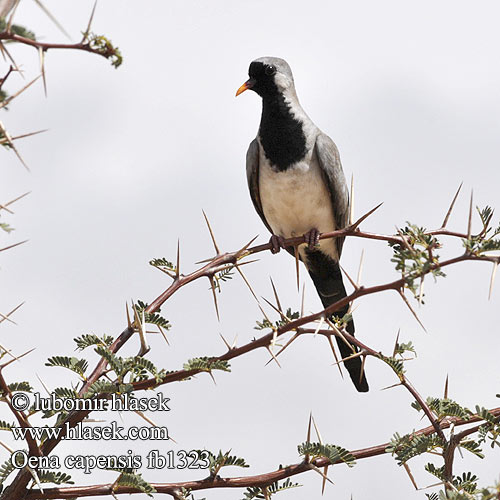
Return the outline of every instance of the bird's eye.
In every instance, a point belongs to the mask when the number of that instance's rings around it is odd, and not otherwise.
[[[265,69],[265,73],[267,76],[271,76],[275,74],[276,72],[276,67],[272,65],[267,65]]]

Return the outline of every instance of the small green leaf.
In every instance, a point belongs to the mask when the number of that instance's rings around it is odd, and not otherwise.
[[[356,463],[353,455],[346,449],[336,445],[306,442],[298,446],[298,453],[303,456],[307,455],[312,459],[320,457],[324,457],[328,459],[332,465],[339,461],[346,463],[349,467],[353,467]]]
[[[73,484],[75,483],[71,480],[71,476],[65,473],[46,470],[38,470],[38,476],[41,483],[65,484]]]
[[[33,389],[29,382],[25,381],[21,381],[23,382],[15,382],[8,384],[8,387],[11,392],[31,392],[34,390]]]
[[[189,359],[188,362],[183,365],[183,369],[187,371],[193,370],[209,372],[213,370],[219,370],[223,371],[230,372],[230,365],[227,361],[223,360],[218,360],[213,358],[205,357],[199,357],[197,358]]]
[[[75,357],[59,356],[53,356],[44,364],[47,366],[54,366],[66,368],[78,374],[83,378],[85,377],[85,372],[88,367],[88,362],[83,359],[79,359]]]
[[[87,33],[87,42],[90,48],[97,51],[101,55],[110,60],[112,65],[117,68],[122,64],[123,58],[120,51],[118,47],[114,47],[112,43],[109,39],[104,36],[93,33]]]
[[[152,485],[143,479],[141,474],[137,473],[132,473],[122,472],[119,477],[115,484],[119,486],[127,486],[135,488],[140,491],[147,494],[150,498],[154,496],[150,493],[156,493],[156,491]]]
[[[77,349],[81,351],[91,346],[96,345],[100,345],[104,347],[109,347],[113,341],[113,337],[105,335],[101,338],[96,335],[92,334],[83,334],[83,335],[74,339],[74,340],[77,345]]]

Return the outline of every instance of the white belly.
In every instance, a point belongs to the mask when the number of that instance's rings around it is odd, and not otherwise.
[[[336,226],[330,196],[322,176],[320,168],[314,155],[303,162],[299,162],[283,172],[273,170],[261,149],[260,155],[259,182],[260,195],[263,211],[266,219],[275,234],[287,238],[300,236],[314,228],[322,233],[335,230]],[[336,245],[333,239],[320,240],[320,250],[338,260]],[[304,260],[304,246],[302,245],[299,250]]]

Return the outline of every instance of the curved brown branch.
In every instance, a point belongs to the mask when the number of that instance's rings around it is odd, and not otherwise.
[[[82,42],[71,44],[41,42],[24,37],[8,31],[0,32],[0,41],[3,40],[13,41],[39,49],[46,51],[50,49],[61,49],[80,50],[103,56],[103,57],[107,58],[110,56],[97,49],[92,48],[88,42]]]
[[[404,278],[391,282],[366,288],[361,286],[351,294],[343,299],[338,301],[322,311],[292,321],[279,328],[276,332],[272,332],[246,344],[240,347],[231,349],[219,356],[211,358],[214,361],[227,361],[262,347],[269,346],[276,336],[280,336],[289,331],[294,330],[321,317],[328,316],[359,297],[387,290],[400,290],[404,285]],[[159,297],[163,302],[182,286],[200,277],[210,275],[215,267],[236,261],[239,252],[234,252],[216,257],[202,268],[187,276],[181,276]],[[158,383],[155,378],[133,383],[134,390],[148,389],[169,383],[186,379],[201,372],[201,370],[179,370],[168,374]],[[127,328],[115,341],[111,347],[111,351],[115,352],[131,337],[133,329]],[[89,412],[85,411],[76,411],[69,414],[67,421],[73,426],[88,416]],[[408,388],[420,403],[433,423],[434,428],[437,432],[436,422],[425,402],[409,384]],[[105,361],[101,360],[85,385],[87,389],[90,380],[94,381],[98,379],[106,367]],[[467,260],[477,260],[476,256],[464,255],[444,261],[440,267],[445,267],[455,263]],[[42,454],[47,455],[56,447],[62,435],[57,439],[47,440],[42,447]],[[354,337],[348,336],[348,340],[363,349],[376,353]],[[160,307],[153,303],[147,308],[148,312],[153,312]],[[266,249],[270,249],[270,245],[266,244]],[[252,254],[252,248],[246,251]],[[432,267],[426,272],[431,272]],[[81,393],[85,392],[82,388]]]
[[[229,360],[258,348],[268,346],[276,336],[282,335],[288,331],[295,330],[312,321],[328,316],[359,297],[387,290],[395,290],[399,292],[404,288],[406,279],[402,278],[391,282],[366,288],[361,286],[348,296],[338,301],[322,311],[290,322],[277,330],[243,346],[229,350],[221,356],[212,358],[214,360]],[[172,284],[147,308],[146,312],[150,313],[158,311],[165,301],[183,286],[201,277],[212,277],[217,270],[222,266],[230,264],[235,265],[240,259],[249,255],[271,249],[271,245],[268,243],[248,248],[249,244],[235,252],[218,255],[208,261],[206,265],[186,276],[177,274]],[[344,236],[351,236],[388,241],[392,243],[404,244],[402,238],[395,236],[389,236],[363,232],[358,229],[358,224],[374,211],[372,210],[352,225],[344,229],[322,234],[320,239]],[[1,498],[7,500],[16,500],[23,497],[30,479],[30,473],[22,470],[5,491]],[[146,389],[186,378],[200,372],[197,370],[180,370],[166,375],[159,384],[153,379],[142,381],[134,384],[134,390]],[[436,269],[467,260],[482,260],[500,263],[500,257],[476,256],[467,253],[460,256],[429,266],[423,275]],[[84,394],[93,382],[100,378],[106,367],[106,362],[101,360],[92,373],[80,393]],[[111,346],[111,351],[115,353],[129,340],[134,332],[133,328],[128,327],[120,335]],[[89,412],[78,411],[70,413],[66,421],[72,427],[85,418]],[[43,455],[47,455],[56,447],[63,435],[57,440],[47,440],[43,445],[41,450]],[[461,237],[465,236],[459,233],[454,233],[442,228],[429,233]],[[298,245],[304,242],[304,237],[298,237],[284,241],[289,246]],[[431,428],[433,432],[441,432],[442,426],[437,428],[434,420],[428,415],[433,424]],[[425,412],[425,401],[423,406]]]
[[[259,348],[269,346],[273,339],[295,329],[296,330],[306,324],[332,314],[351,302],[363,296],[390,290],[399,290],[404,286],[405,280],[402,278],[383,284],[370,287],[360,287],[349,295],[331,305],[325,309],[289,322],[281,327],[275,332],[271,332],[242,346],[234,348],[219,356],[213,356],[212,361],[227,361]],[[149,379],[132,384],[135,390],[149,389],[155,386],[185,379],[200,372],[196,370],[180,370],[167,374],[159,384],[153,379]],[[488,259],[482,259],[464,254],[464,255],[444,261],[440,266],[431,266],[427,272],[429,272],[438,267],[445,267],[460,262],[468,260],[490,260]],[[376,352],[366,346],[356,338],[353,337],[348,339],[362,349],[369,349],[374,352]],[[152,305],[148,307],[148,311],[153,311]],[[225,254],[223,257],[234,254]],[[185,278],[193,277],[191,274]]]

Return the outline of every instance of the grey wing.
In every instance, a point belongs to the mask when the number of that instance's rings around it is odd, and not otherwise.
[[[316,139],[315,148],[318,161],[326,182],[330,194],[335,221],[338,229],[346,227],[349,222],[349,196],[338,150],[334,142],[327,135],[320,133]],[[336,239],[339,258],[341,254],[344,241],[344,237]]]
[[[249,146],[246,157],[246,167],[248,186],[253,204],[257,212],[268,230],[272,233],[272,230],[267,221],[264,215],[260,197],[259,184],[259,145],[257,139],[254,139]]]

